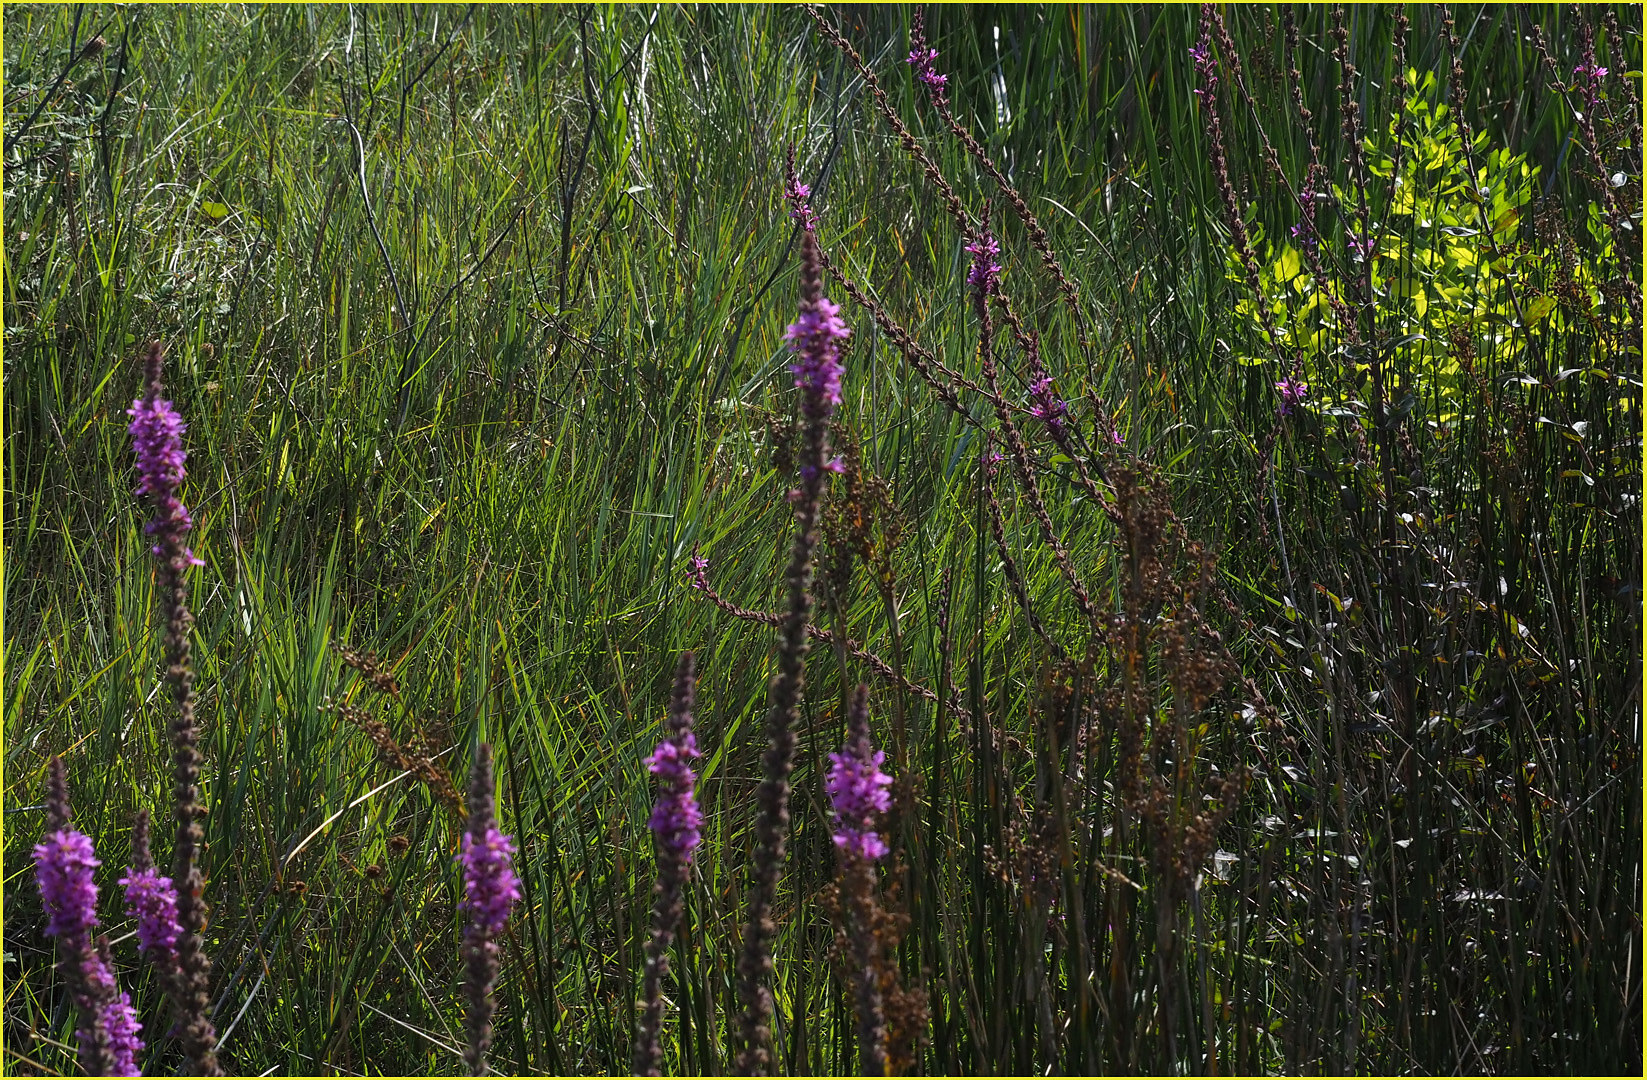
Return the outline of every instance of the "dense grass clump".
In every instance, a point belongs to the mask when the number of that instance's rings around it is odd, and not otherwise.
[[[227,1073],[998,1072],[1626,1073],[1641,1070],[1641,24],[1639,8],[1057,8],[123,7],[7,8],[4,149],[5,1047],[11,1073],[74,1071],[84,1004],[59,970],[106,966],[142,1022],[146,1073],[180,1072],[209,1052]],[[192,955],[188,988],[154,961],[151,928],[102,904],[106,942],[52,937],[34,873],[55,757],[100,887],[174,865]],[[127,434],[149,340],[166,344],[165,392],[186,424],[188,538],[157,563]]]

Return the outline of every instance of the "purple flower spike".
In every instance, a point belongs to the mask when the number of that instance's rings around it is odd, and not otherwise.
[[[1278,407],[1279,414],[1283,416],[1290,415],[1294,408],[1306,399],[1308,392],[1308,383],[1289,375],[1273,384],[1282,399]]]
[[[89,837],[70,827],[48,834],[34,849],[37,879],[48,917],[46,934],[75,942],[86,941],[99,922],[96,912],[97,894],[92,872],[100,865]]]
[[[658,743],[654,752],[646,761],[649,771],[660,780],[658,797],[648,825],[656,836],[659,847],[684,864],[690,863],[694,850],[700,845],[702,817],[694,792],[696,779],[691,762],[700,756],[693,731],[685,729]]]
[[[1188,50],[1197,70],[1202,85],[1192,92],[1206,100],[1216,93],[1218,82],[1218,63],[1212,47],[1210,26],[1203,21],[1202,33],[1197,45]]]
[[[809,409],[819,409],[826,415],[841,403],[841,380],[844,368],[839,356],[839,343],[850,336],[851,331],[839,317],[839,307],[825,297],[819,296],[813,305],[803,305],[797,322],[787,326],[786,337],[798,357],[790,369],[795,376],[797,387],[805,392]]]
[[[996,260],[1000,253],[999,244],[988,229],[986,220],[984,229],[979,237],[965,246],[965,250],[973,256],[968,276],[968,283],[975,291],[980,289],[987,294],[993,292],[1002,268]]]
[[[1584,95],[1587,109],[1593,110],[1598,103],[1604,78],[1608,74],[1609,68],[1595,64],[1592,57],[1590,63],[1582,63],[1574,67],[1575,84],[1582,82],[1580,88]]]
[[[76,1032],[78,1061],[84,1074],[137,1076],[136,1055],[142,1048],[138,1024],[128,996],[118,990],[106,937],[92,937],[98,922],[94,870],[100,865],[90,838],[70,825],[66,773],[61,759],[54,757],[49,765],[46,807],[48,832],[34,850],[36,877],[48,919],[46,932],[57,939],[59,970],[82,1023]]]
[[[1061,433],[1065,419],[1068,413],[1068,405],[1056,395],[1052,387],[1052,381],[1049,375],[1042,373],[1030,382],[1030,391],[1035,400],[1029,410],[1030,414],[1043,422],[1055,437]]]
[[[870,861],[883,857],[890,850],[875,828],[877,815],[890,811],[892,778],[881,769],[886,753],[874,749],[867,727],[867,688],[860,686],[852,701],[847,742],[841,751],[830,755],[832,766],[826,785],[837,819],[833,837],[836,846]]]
[[[701,590],[708,589],[707,576],[708,560],[694,553],[690,561],[689,582],[692,588]]]
[[[695,656],[685,651],[677,663],[674,686],[665,727],[666,735],[647,762],[650,772],[660,780],[657,800],[649,824],[656,837],[658,861],[651,934],[647,945],[642,987],[643,1003],[632,1054],[632,1074],[640,1076],[661,1076],[662,1053],[658,1038],[664,1011],[662,986],[669,969],[668,950],[682,915],[682,894],[694,849],[699,845],[702,817],[694,793],[696,779],[690,761],[700,756],[692,729],[695,682]]]
[[[161,961],[169,957],[174,965],[177,941],[182,932],[177,913],[177,893],[172,880],[151,867],[141,871],[132,869],[118,881],[125,890],[127,912],[137,921],[136,933],[141,951]]]
[[[135,493],[150,497],[156,514],[145,526],[146,533],[156,538],[152,553],[165,557],[167,538],[176,538],[180,544],[182,536],[193,529],[192,517],[178,495],[186,470],[182,436],[187,426],[170,401],[153,397],[134,400],[128,414],[133,418],[129,428],[137,459],[139,480]],[[181,548],[186,565],[204,565],[186,546]]]
[[[138,1021],[128,993],[121,990],[118,996],[109,1000],[104,1007],[101,1019],[106,1032],[113,1061],[111,1076],[136,1077],[141,1075],[136,1056],[143,1050],[143,1044],[139,1036],[142,1026]]]
[[[472,1076],[486,1075],[485,1057],[492,1040],[492,1021],[496,1011],[495,988],[499,970],[499,948],[497,940],[506,925],[513,905],[521,899],[521,890],[511,862],[516,849],[510,837],[497,830],[491,744],[482,742],[477,748],[469,779],[467,828],[462,836],[458,861],[461,867],[465,894],[461,905],[467,915],[463,947],[466,1045],[464,1054]]]
[[[793,176],[793,146],[790,151],[791,160],[790,175],[786,180],[784,196],[790,207],[790,217],[807,232],[815,230],[817,218],[810,205],[811,190],[809,185],[800,182]]]
[[[469,912],[472,923],[490,939],[499,936],[507,923],[512,907],[522,896],[518,880],[512,868],[512,858],[516,850],[511,837],[502,833],[494,826],[488,826],[480,843],[471,832],[463,833],[459,860],[462,865],[465,890],[464,908]]]
[[[947,88],[947,75],[936,72],[935,63],[938,53],[936,49],[928,45],[924,37],[924,22],[922,10],[917,8],[912,22],[910,39],[911,49],[907,61],[915,70],[915,78],[927,87],[930,96],[935,104],[942,104]]]

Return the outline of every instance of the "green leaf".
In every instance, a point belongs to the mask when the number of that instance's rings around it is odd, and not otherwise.
[[[1553,297],[1541,296],[1535,298],[1527,304],[1524,313],[1525,318],[1529,324],[1536,323],[1546,318],[1556,308],[1556,301]]]
[[[1289,244],[1283,250],[1275,265],[1275,274],[1277,282],[1289,282],[1300,274],[1301,267],[1301,259],[1299,251]]]
[[[231,208],[227,205],[219,202],[207,201],[201,204],[201,211],[215,220],[220,220],[228,216]]]

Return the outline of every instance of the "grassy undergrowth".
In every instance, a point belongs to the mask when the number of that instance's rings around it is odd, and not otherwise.
[[[855,1070],[852,1006],[824,893],[835,868],[821,764],[842,739],[846,694],[862,679],[898,785],[886,893],[909,918],[899,963],[930,1000],[921,1071],[1638,1072],[1641,1066],[1641,548],[1639,9],[1458,9],[1462,110],[1444,111],[1453,59],[1437,11],[1414,9],[1404,57],[1393,51],[1393,8],[1347,13],[1348,94],[1327,10],[1300,11],[1297,112],[1280,8],[1228,11],[1244,94],[1225,56],[1220,92],[1228,175],[1263,293],[1255,296],[1209,154],[1194,8],[938,9],[927,14],[957,112],[1022,191],[1079,291],[1080,328],[993,183],[933,116],[909,75],[906,9],[828,11],[974,215],[991,198],[1010,289],[1081,429],[1109,416],[1124,443],[1090,457],[1131,500],[1117,525],[1044,434],[1028,434],[1051,521],[1118,642],[1172,605],[1205,616],[1187,646],[1217,685],[1190,710],[1160,640],[1113,652],[1081,617],[1024,495],[1001,466],[1002,545],[993,540],[979,439],[997,420],[979,394],[945,408],[871,319],[830,286],[854,330],[836,444],[856,448],[832,500],[858,510],[873,557],[822,615],[945,704],[897,688],[849,655],[818,645],[811,656],[776,958],[777,1044],[788,1073]],[[647,769],[679,651],[696,650],[706,844],[690,884],[665,1033],[665,1072],[724,1072],[773,630],[723,613],[687,584],[695,551],[719,594],[748,609],[781,608],[792,388],[782,330],[794,318],[796,231],[781,203],[784,150],[793,143],[832,257],[953,370],[980,380],[961,235],[874,107],[864,81],[799,10],[775,8],[9,6],[5,13],[5,1069],[70,1071],[72,1016],[56,982],[30,869],[48,755],[66,755],[79,825],[95,840],[111,892],[138,807],[164,813],[167,767],[152,579],[125,426],[142,341],[169,343],[168,388],[187,420],[203,745],[215,1019],[232,1073],[459,1072],[457,821],[428,788],[395,778],[337,705],[368,707],[462,778],[477,741],[497,747],[501,818],[518,840],[526,896],[504,948],[496,1072],[627,1072],[653,869]],[[1128,762],[1167,786],[1177,824],[1218,807],[1208,844],[1185,847],[1128,790]],[[1200,599],[1139,586],[1143,519],[1170,521],[1159,556]],[[1319,280],[1292,233],[1313,153],[1320,164]],[[166,1022],[127,939],[114,952],[150,1033]],[[382,656],[402,692],[372,698],[337,646]],[[1359,147],[1381,254],[1354,259],[1356,184]],[[1276,415],[1286,355],[1311,386],[1307,405]],[[1044,638],[1007,586],[1001,547],[1014,558]],[[1003,395],[1029,401],[1018,357],[1003,361]],[[1609,67],[1594,109],[1572,69]],[[1148,701],[1120,694],[1132,654]],[[849,521],[825,544],[825,565],[854,540]],[[1139,765],[1129,723],[1153,738]]]

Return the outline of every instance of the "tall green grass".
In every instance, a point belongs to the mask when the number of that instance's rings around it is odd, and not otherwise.
[[[5,52],[5,957],[7,1070],[67,1069],[73,1021],[53,974],[30,865],[47,756],[66,755],[79,825],[97,842],[111,896],[135,809],[167,797],[151,582],[124,425],[142,340],[170,343],[168,387],[190,424],[187,500],[197,519],[195,594],[217,1022],[231,1072],[445,1073],[459,1070],[457,824],[425,789],[392,778],[331,704],[348,700],[429,741],[459,776],[477,740],[497,746],[503,823],[519,840],[526,898],[505,945],[496,1072],[625,1072],[652,884],[647,771],[678,651],[697,650],[706,834],[675,959],[665,1069],[723,1072],[772,632],[721,614],[685,585],[692,549],[708,556],[716,589],[749,608],[776,607],[789,512],[768,432],[791,408],[782,331],[795,310],[793,230],[779,203],[784,147],[795,143],[833,255],[951,367],[976,374],[961,238],[869,104],[863,84],[796,10],[766,8],[132,7],[8,7]],[[973,7],[927,13],[957,106],[1045,223],[1098,328],[1085,358],[1020,229],[1004,226],[1008,287],[1046,333],[1047,360],[1067,397],[1090,389],[1116,413],[1132,453],[1158,466],[1187,533],[1216,551],[1229,610],[1209,614],[1280,725],[1247,724],[1238,681],[1205,712],[1196,769],[1255,770],[1187,900],[1163,906],[1148,835],[1121,805],[1114,724],[1094,709],[1115,669],[1057,670],[1005,589],[976,480],[977,433],[937,402],[865,315],[855,311],[842,423],[896,507],[888,589],[860,575],[838,618],[854,637],[930,688],[946,665],[997,750],[918,698],[873,683],[874,724],[901,776],[897,863],[885,883],[909,917],[903,974],[931,996],[924,1071],[1622,1072],[1640,1070],[1640,314],[1550,320],[1511,361],[1484,360],[1450,426],[1418,372],[1408,424],[1369,436],[1418,467],[1357,472],[1344,418],[1299,420],[1274,444],[1273,368],[1237,364],[1264,347],[1240,303],[1193,92],[1194,9]],[[820,893],[834,872],[820,762],[841,740],[846,692],[869,673],[818,646],[810,664],[777,956],[778,1043],[788,1072],[852,1072],[854,1024]],[[1539,166],[1540,195],[1584,262],[1640,284],[1639,260],[1600,256],[1572,121],[1527,40],[1535,22],[1568,69],[1599,9],[1461,9],[1470,122]],[[1228,109],[1233,181],[1270,238],[1295,221],[1260,154],[1260,124],[1295,179],[1309,151],[1279,75],[1279,13],[1260,6],[1228,13],[1257,105]],[[993,188],[921,106],[905,69],[907,11],[854,8],[833,15],[973,210]],[[1049,509],[1102,607],[1122,611],[1127,577],[1116,530],[1048,463]],[[1008,540],[1050,633],[1079,657],[1087,642],[1029,512],[1004,497]],[[1324,163],[1345,158],[1328,14],[1304,11],[1302,73]],[[1395,108],[1388,9],[1349,12],[1362,112],[1376,137]],[[403,704],[373,699],[331,646],[374,649],[400,678]],[[161,999],[124,940],[115,949],[151,1036],[166,1028]],[[1447,76],[1436,14],[1414,10],[1408,64]],[[1626,40],[1602,46],[1614,74],[1641,69],[1640,11],[1618,8]],[[72,57],[74,30],[108,39],[20,129]],[[1037,852],[1059,868],[1051,896],[1025,884]],[[1392,547],[1378,542],[1400,513],[1432,523]],[[1396,725],[1397,672],[1416,671],[1407,716]]]

